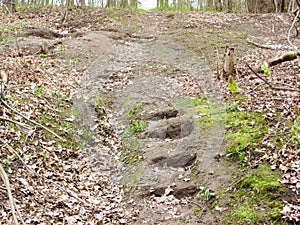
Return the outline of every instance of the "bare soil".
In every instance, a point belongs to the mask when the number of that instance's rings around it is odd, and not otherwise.
[[[247,54],[260,55],[263,59],[265,53],[269,55],[271,50],[261,50],[248,43],[247,39],[264,44],[286,44],[286,33],[291,23],[286,15],[249,15],[225,14],[221,20],[222,14],[204,13],[169,13],[157,12],[135,13],[128,11],[124,16],[125,20],[113,28],[92,22],[92,30],[85,32],[81,31],[87,21],[71,21],[66,28],[68,32],[63,34],[37,29],[29,29],[24,33],[31,39],[18,43],[21,47],[26,46],[29,51],[38,52],[44,40],[48,43],[50,50],[58,46],[66,49],[59,55],[66,60],[81,59],[73,67],[79,71],[84,71],[80,87],[76,92],[74,105],[81,116],[74,126],[82,127],[92,134],[85,151],[84,160],[91,166],[94,177],[103,176],[111,181],[122,185],[127,196],[125,208],[133,214],[131,218],[125,224],[222,224],[222,214],[212,210],[212,201],[205,201],[197,196],[199,185],[204,186],[217,194],[229,187],[238,165],[220,158],[226,147],[222,145],[225,132],[224,121],[224,99],[214,72],[218,69],[221,63],[220,55],[226,44],[235,47],[237,61]],[[135,149],[139,161],[128,165],[120,162],[124,149],[124,134],[130,123],[128,116],[131,109],[138,104],[142,105],[142,112],[139,119],[148,124],[147,129],[136,139],[141,145]],[[217,115],[211,125],[203,125],[202,121],[203,117],[197,113],[193,104],[189,100],[199,95],[204,96],[209,100],[210,113]],[[103,141],[101,114],[106,114],[110,126],[108,142]],[[99,108],[105,110],[99,113]],[[82,134],[78,138],[84,139]],[[102,15],[101,20],[106,19]]]
[[[100,166],[99,170],[106,168],[115,168],[109,171],[109,176],[117,179],[130,188],[129,207],[138,213],[131,224],[216,224],[221,223],[220,216],[210,211],[210,202],[203,202],[197,196],[199,185],[204,186],[216,193],[229,187],[231,179],[238,166],[232,163],[216,159],[223,154],[222,143],[224,135],[224,107],[222,94],[215,79],[212,69],[216,69],[218,65],[215,61],[216,53],[211,51],[224,48],[224,44],[230,44],[238,49],[237,56],[240,52],[251,51],[252,47],[247,45],[246,38],[256,34],[262,34],[256,37],[255,41],[264,41],[268,32],[260,28],[268,25],[269,17],[259,21],[266,24],[256,26],[246,18],[230,15],[230,21],[222,20],[219,24],[202,23],[208,19],[213,22],[214,14],[208,14],[195,18],[191,27],[186,15],[167,13],[153,12],[140,15],[134,31],[129,34],[127,29],[110,32],[89,33],[94,36],[93,42],[101,35],[101,40],[105,42],[98,47],[101,53],[103,46],[108,46],[108,40],[117,40],[117,45],[111,47],[110,52],[97,58],[87,70],[83,80],[85,85],[79,93],[88,102],[96,96],[110,99],[112,106],[111,116],[115,126],[116,137],[121,143],[126,144],[122,141],[124,133],[129,125],[128,113],[136,104],[141,104],[143,108],[141,120],[148,123],[148,127],[139,140],[143,145],[131,150],[136,152],[141,161],[133,165],[121,165],[113,161],[110,153],[104,153],[101,144],[91,147],[89,161],[110,162]],[[201,119],[191,104],[185,101],[189,98],[200,94],[207,96],[211,101],[211,113],[221,114],[213,124],[208,127],[201,127]],[[86,115],[90,114],[82,104],[90,104],[78,101],[79,108],[83,108],[82,114]],[[165,112],[170,109],[177,112],[168,118]],[[212,32],[216,32],[216,36],[207,41]],[[205,56],[205,60],[199,58],[199,50]],[[228,32],[227,39],[218,34]],[[195,213],[195,209],[200,207],[201,214]],[[184,27],[176,29],[179,24]],[[189,15],[193,21],[193,13]],[[174,123],[174,117],[179,119]],[[88,127],[94,127],[92,122]]]

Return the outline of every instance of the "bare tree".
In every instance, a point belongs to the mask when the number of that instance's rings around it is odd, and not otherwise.
[[[107,0],[106,6],[107,8],[111,7],[115,7],[116,5],[116,0]]]
[[[130,6],[136,8],[137,8],[138,4],[138,0],[131,0],[130,2]]]
[[[121,0],[120,6],[123,8],[124,8],[128,7],[129,3],[128,4],[128,0]]]

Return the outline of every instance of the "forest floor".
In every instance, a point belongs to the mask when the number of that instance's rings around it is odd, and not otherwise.
[[[299,158],[300,120],[299,104],[300,70],[297,60],[285,62],[266,69],[264,74],[259,74],[249,68],[256,68],[265,61],[292,50],[287,38],[293,17],[287,14],[266,14],[256,15],[244,14],[144,11],[81,8],[70,10],[67,22],[61,23],[60,12],[56,7],[18,9],[18,14],[13,16],[2,13],[0,26],[3,36],[0,47],[2,91],[1,134],[1,163],[10,181],[0,184],[1,224],[9,224],[13,219],[13,207],[19,220],[27,224],[279,224],[296,223],[300,221],[299,194],[300,162]],[[232,82],[218,79],[226,46],[233,47],[235,56],[235,69]],[[300,43],[300,38],[292,30],[291,40],[297,48]],[[8,188],[12,193],[15,203],[9,200]],[[51,134],[45,127],[55,132]]]

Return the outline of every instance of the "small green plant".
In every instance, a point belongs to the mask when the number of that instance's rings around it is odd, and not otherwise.
[[[143,106],[140,104],[136,104],[130,109],[128,114],[129,126],[130,129],[133,134],[138,134],[142,132],[146,129],[147,125],[147,122],[143,122],[141,119],[142,114],[142,110]]]
[[[124,152],[123,153],[120,158],[120,162],[125,163],[129,165],[134,165],[140,161],[141,159],[141,158],[138,153],[137,150],[129,150],[129,149]],[[125,147],[128,148],[128,146]]]
[[[238,85],[237,87],[236,83],[228,83],[228,89],[234,94],[238,93],[239,92]]]
[[[46,58],[47,56],[48,55],[43,53],[41,54],[40,55],[41,58]]]
[[[202,197],[207,201],[211,198],[216,196],[217,195],[208,188],[203,187],[205,186],[200,186],[199,189],[200,189],[200,193],[197,195],[200,197]]]
[[[129,111],[128,115],[128,119],[131,120],[138,119],[141,115],[141,111],[143,107],[141,104],[135,104]]]
[[[26,204],[22,206],[23,210],[27,211],[28,209],[29,211],[29,206]]]
[[[6,43],[11,39],[7,37],[3,37],[2,42],[1,40],[0,45],[4,45]]]
[[[13,163],[14,157],[7,156],[7,157],[6,161],[7,165],[11,165],[12,161]]]
[[[68,69],[65,69],[61,72],[64,74],[68,74],[69,73]]]
[[[43,161],[46,161],[49,157],[47,153],[45,151],[42,155],[43,159]]]
[[[154,65],[149,66],[150,69],[157,70],[158,68]]]
[[[197,208],[199,207],[193,209],[193,213],[196,214],[200,212],[201,210],[201,208]]]
[[[130,127],[132,129],[133,133],[139,133],[143,132],[146,128],[147,126],[147,122],[143,122],[140,120],[133,120],[132,122],[131,120]]]
[[[226,107],[226,111],[229,112],[233,112],[237,110],[237,106],[235,105],[229,105]]]
[[[89,142],[93,140],[93,136],[92,132],[91,132],[87,130],[83,130],[82,132],[82,136],[84,140],[89,141]]]
[[[129,110],[127,116],[127,118],[129,121],[128,127],[125,129],[122,135],[122,142],[124,149],[123,153],[121,156],[120,161],[126,163],[130,165],[139,162],[141,158],[138,153],[138,150],[144,146],[144,143],[141,141],[139,139],[140,134],[145,130],[147,126],[147,122],[143,122],[141,119],[142,111],[143,106],[140,104],[136,104],[131,108]]]
[[[139,162],[141,158],[138,153],[138,150],[144,146],[144,141],[143,143],[140,139],[139,141],[139,133],[138,133],[134,130],[133,130],[131,126],[130,126],[126,128],[122,135],[122,144],[124,148],[124,150],[120,158],[120,161],[127,164],[132,165]]]
[[[292,137],[292,139],[300,141],[300,116],[298,116],[294,121],[291,131]]]
[[[81,149],[85,149],[86,147],[86,143],[84,142],[80,142],[79,144],[78,142],[78,147]]]
[[[77,63],[81,62],[81,59],[80,58],[76,58],[73,60]]]
[[[269,69],[269,65],[266,63],[264,63],[261,67],[261,69],[265,75],[266,75],[270,76],[271,74],[270,70]]]
[[[210,29],[206,29],[206,33],[213,34],[214,34],[214,30]]]
[[[184,217],[180,217],[179,220],[180,223],[186,223],[187,221],[188,220]]]
[[[41,95],[45,93],[45,91],[44,87],[41,87],[37,89],[36,92]]]
[[[240,92],[240,91],[237,85],[233,80],[232,76],[229,76],[228,83],[228,88],[231,92],[232,94],[236,94]]]
[[[73,128],[72,123],[68,122],[65,122],[64,126],[58,129],[60,130],[60,131],[66,134],[72,134],[73,132]]]

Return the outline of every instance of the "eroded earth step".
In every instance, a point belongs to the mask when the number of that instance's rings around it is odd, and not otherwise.
[[[142,159],[139,166],[131,171],[130,166],[124,178],[127,182],[140,187],[149,187],[149,191],[154,186],[166,186],[171,185],[182,177],[186,177],[185,182],[193,184],[189,174],[195,162],[200,160],[208,152],[213,153],[204,159],[208,163],[212,155],[217,153],[217,148],[207,149],[208,143],[207,136],[203,135],[198,117],[193,117],[197,114],[193,104],[186,101],[193,92],[218,95],[218,91],[211,81],[210,75],[197,56],[179,46],[157,41],[150,42],[137,42],[117,47],[112,53],[97,61],[91,68],[91,72],[87,71],[87,75],[90,75],[88,90],[85,94],[88,99],[89,93],[109,96],[113,102],[112,114],[117,130],[117,134],[121,139],[129,124],[128,113],[133,106],[140,105],[144,108],[141,120],[147,122],[147,128],[139,137],[144,147],[137,149]],[[191,85],[187,87],[185,82],[191,80]],[[129,180],[134,175],[134,181]]]
[[[128,149],[138,153],[141,159],[139,163],[132,165],[124,165],[115,171],[106,171],[107,176],[112,178],[117,177],[123,184],[133,187],[134,195],[141,196],[172,196],[179,199],[197,194],[196,182],[193,178],[193,173],[200,173],[208,174],[211,170],[210,165],[214,164],[214,158],[218,153],[223,137],[223,118],[215,118],[211,123],[217,125],[212,125],[204,130],[201,126],[201,117],[197,113],[194,105],[190,100],[193,95],[204,94],[210,101],[210,114],[217,114],[223,110],[221,93],[212,81],[211,73],[198,56],[177,45],[156,40],[149,42],[137,42],[115,47],[110,54],[98,59],[85,74],[87,82],[83,93],[84,99],[91,99],[97,96],[110,98],[112,107],[111,116],[116,129],[116,134],[121,141],[130,123],[128,116],[131,109],[138,105],[142,107],[142,113],[138,119],[148,124],[145,131],[137,137],[131,137],[142,144],[136,149]],[[106,157],[110,149],[104,149],[99,145],[92,148],[94,156],[100,155]],[[106,166],[95,159],[92,165],[101,165],[97,168],[100,170]],[[108,163],[114,159],[108,157]],[[148,218],[155,221],[159,218]],[[105,154],[100,153],[105,150]],[[142,210],[146,210],[145,206]]]

